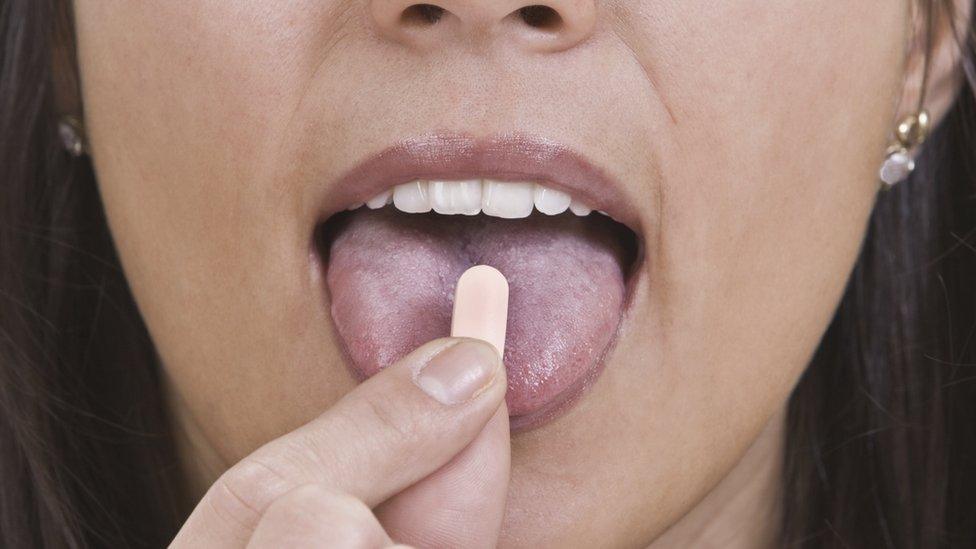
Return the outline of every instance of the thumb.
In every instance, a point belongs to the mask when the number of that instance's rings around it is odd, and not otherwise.
[[[266,444],[225,472],[205,494],[174,541],[174,546],[242,547],[246,543],[268,505],[289,491],[306,484],[323,483],[338,492],[348,494],[372,508],[439,469],[476,438],[502,403],[507,385],[498,351],[490,344],[471,338],[446,338],[430,342],[356,387],[326,412],[308,424]]]

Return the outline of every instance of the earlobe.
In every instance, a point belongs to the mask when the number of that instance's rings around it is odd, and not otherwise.
[[[50,55],[52,92],[56,112],[58,116],[58,136],[65,151],[75,158],[87,153],[84,128],[80,83],[77,64],[75,30],[70,3],[65,3],[63,9],[54,19],[49,51]]]
[[[951,108],[961,90],[964,74],[962,64],[964,49],[970,41],[973,0],[912,0],[913,6],[910,25],[911,37],[907,50],[904,74],[904,86],[895,120],[903,120],[924,109],[930,114],[932,127],[937,126]]]
[[[914,169],[916,155],[931,129],[946,115],[958,97],[963,79],[963,61],[966,48],[972,45],[970,20],[973,0],[919,0],[911,3],[911,35],[905,61],[904,84],[897,115],[899,120],[892,133],[890,143],[878,173],[882,190],[886,190],[907,179]]]

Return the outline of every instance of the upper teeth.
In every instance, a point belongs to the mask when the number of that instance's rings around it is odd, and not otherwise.
[[[441,214],[452,214],[475,215],[482,213],[491,216],[511,219],[528,217],[534,208],[545,215],[557,215],[568,210],[579,216],[589,215],[593,209],[561,191],[532,182],[507,182],[484,179],[462,180],[464,181],[417,180],[399,185],[383,192],[366,201],[365,205],[371,209],[381,208],[392,202],[395,208],[406,213],[424,213],[432,210]],[[364,206],[359,203],[348,207],[352,210]]]

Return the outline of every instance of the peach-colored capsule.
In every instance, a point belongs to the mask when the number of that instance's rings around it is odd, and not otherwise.
[[[494,345],[500,355],[504,356],[509,290],[507,280],[497,269],[486,265],[480,265],[469,268],[461,275],[456,286],[451,333],[451,337],[469,337],[484,340]]]

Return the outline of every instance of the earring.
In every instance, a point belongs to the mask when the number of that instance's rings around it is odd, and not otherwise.
[[[76,117],[72,115],[65,115],[60,118],[58,125],[58,134],[64,150],[74,157],[80,157],[86,153],[86,147],[84,137],[84,133],[81,121]]]
[[[929,114],[925,109],[920,109],[918,113],[907,117],[899,123],[895,133],[896,142],[887,149],[886,156],[879,171],[882,189],[886,190],[909,177],[915,167],[913,155],[914,150],[923,143],[929,132],[930,119]]]

